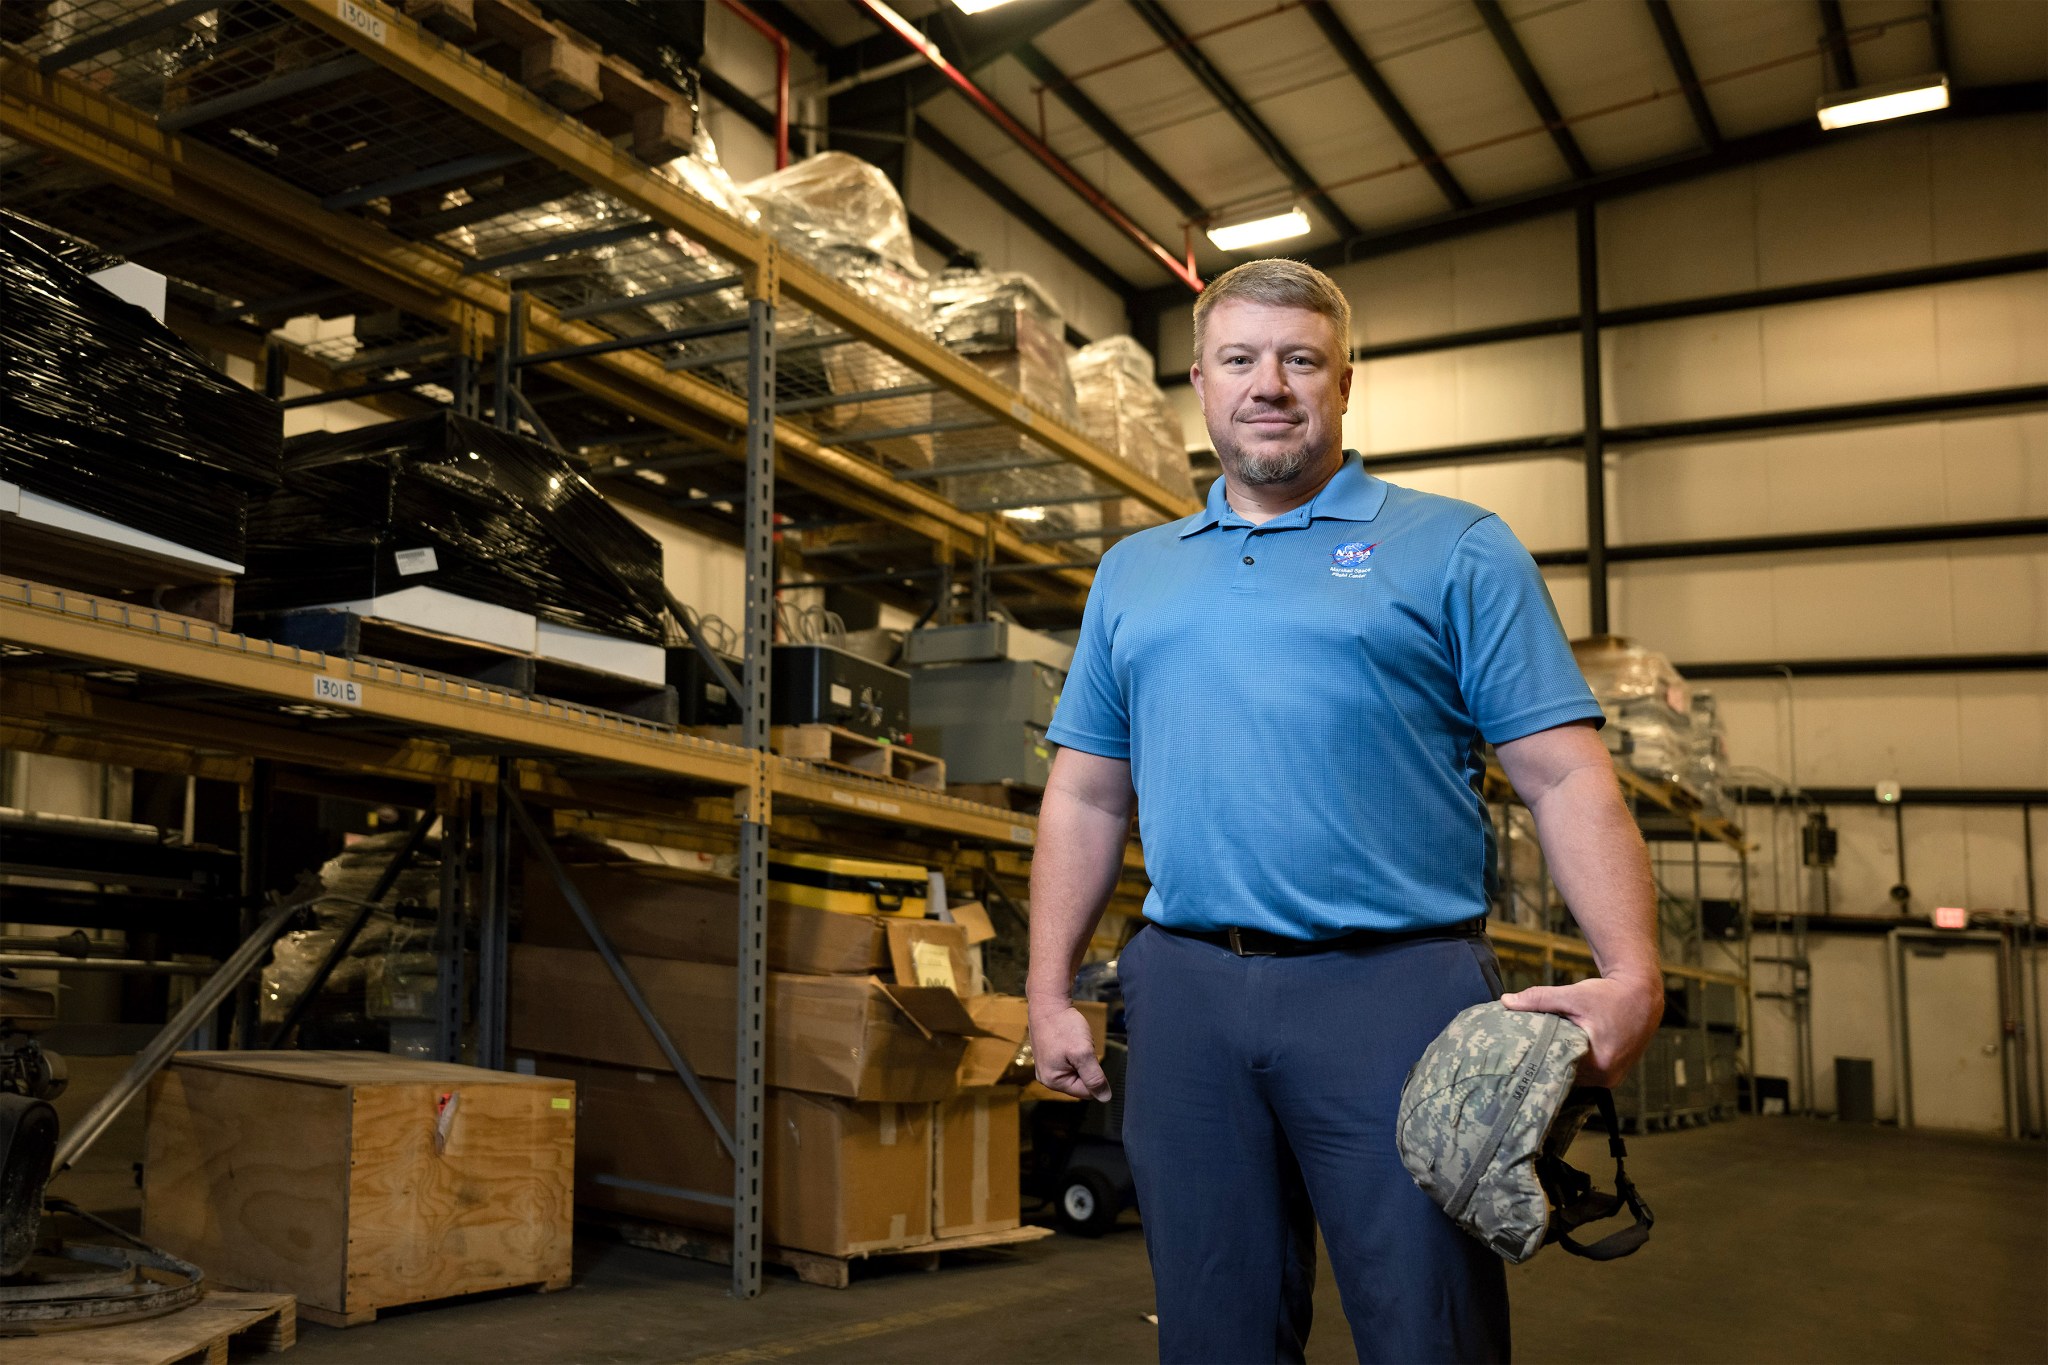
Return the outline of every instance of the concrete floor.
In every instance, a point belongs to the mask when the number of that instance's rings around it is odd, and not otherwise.
[[[1550,1250],[1512,1273],[1517,1357],[1523,1361],[2034,1361],[2048,1356],[2048,1152],[2039,1145],[1932,1136],[1798,1119],[1752,1119],[1631,1140],[1631,1169],[1659,1217],[1651,1245],[1632,1259],[1596,1266]],[[450,1362],[913,1362],[1150,1361],[1156,1357],[1150,1285],[1138,1223],[1132,1216],[1101,1241],[1056,1237],[1018,1251],[925,1273],[876,1267],[846,1292],[813,1288],[775,1271],[761,1300],[740,1304],[725,1297],[725,1271],[592,1238],[578,1244],[575,1286],[552,1296],[517,1293],[389,1312],[375,1324],[340,1332],[303,1323],[295,1362]],[[1317,1363],[1355,1360],[1335,1292],[1324,1277],[1309,1358]],[[1597,1138],[1576,1155],[1595,1171],[1604,1155]]]

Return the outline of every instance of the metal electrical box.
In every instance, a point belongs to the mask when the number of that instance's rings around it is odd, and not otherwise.
[[[928,727],[918,730],[919,749],[945,759],[948,782],[962,784],[1007,783],[1042,789],[1048,780],[1054,748],[1045,738],[1045,728],[1020,721],[1000,724]]]
[[[910,736],[910,675],[833,646],[813,644],[777,644],[771,654],[771,722],[778,725],[829,724],[869,737],[902,744]]]
[[[1066,675],[1046,665],[1024,661],[998,661],[917,669],[910,677],[910,712],[914,725],[922,730],[940,726],[985,725],[1022,721],[1042,727],[1050,725]]]
[[[1018,627],[999,618],[987,621],[914,630],[903,638],[902,663],[911,668],[948,664],[1008,660],[1044,664],[1063,673],[1071,667],[1074,648],[1041,633]]]

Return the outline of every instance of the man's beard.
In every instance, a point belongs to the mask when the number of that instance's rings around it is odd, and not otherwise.
[[[1270,450],[1256,455],[1248,453],[1242,446],[1227,438],[1214,438],[1219,461],[1232,483],[1254,487],[1277,485],[1293,481],[1315,463],[1320,453],[1305,436],[1302,441],[1290,449]]]

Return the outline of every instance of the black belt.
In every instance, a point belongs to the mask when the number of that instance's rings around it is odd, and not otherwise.
[[[1475,918],[1453,924],[1394,931],[1360,929],[1324,939],[1307,940],[1292,938],[1252,928],[1230,927],[1218,930],[1192,930],[1155,923],[1151,926],[1181,937],[1194,939],[1220,946],[1241,957],[1266,956],[1295,956],[1347,949],[1374,947],[1415,940],[1484,937],[1485,918]]]

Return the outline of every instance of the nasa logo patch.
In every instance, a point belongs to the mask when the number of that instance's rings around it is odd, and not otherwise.
[[[1361,578],[1373,571],[1367,562],[1376,547],[1376,543],[1346,542],[1335,547],[1331,553],[1332,566],[1331,571],[1332,576],[1344,578]]]

